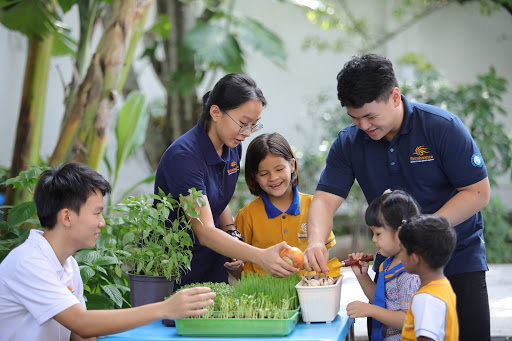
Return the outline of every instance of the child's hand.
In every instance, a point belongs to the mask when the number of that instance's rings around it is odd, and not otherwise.
[[[226,262],[224,263],[224,267],[229,271],[233,271],[238,269],[241,265],[242,267],[244,263],[242,260],[237,260],[233,258],[232,261],[233,262]]]
[[[179,291],[166,300],[161,303],[164,304],[165,313],[164,311],[165,318],[175,319],[179,319],[190,316],[202,315],[208,311],[206,307],[213,304],[213,299],[216,294],[207,287],[195,287],[193,288],[183,289]]]
[[[366,317],[370,317],[371,308],[371,304],[358,301],[353,301],[347,305],[347,315],[351,318]]]
[[[351,266],[351,267],[353,271],[356,276],[360,276],[368,273],[369,263],[364,261],[359,261],[359,263],[355,265]],[[352,259],[359,260],[365,256],[365,252],[360,252],[356,253],[352,253],[348,255],[349,259]]]

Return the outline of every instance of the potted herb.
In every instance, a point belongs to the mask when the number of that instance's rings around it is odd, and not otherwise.
[[[132,306],[136,306],[161,301],[172,293],[175,281],[179,281],[183,273],[189,270],[192,254],[190,247],[194,244],[191,235],[191,218],[199,219],[199,209],[205,203],[201,192],[191,188],[188,197],[179,196],[179,201],[173,198],[172,194],[167,195],[159,188],[159,194],[142,195],[135,197],[129,197],[119,204],[124,226],[129,231],[122,236],[122,250],[121,259],[128,271],[130,282]],[[176,219],[169,221],[171,211],[177,211]]]

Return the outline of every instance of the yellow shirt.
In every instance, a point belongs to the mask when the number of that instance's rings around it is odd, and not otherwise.
[[[261,196],[248,204],[238,212],[235,220],[235,224],[240,232],[245,237],[245,242],[259,248],[267,248],[285,240],[290,246],[294,246],[304,251],[307,246],[307,217],[311,201],[314,196],[297,192],[298,196],[294,196],[294,200],[298,201],[299,209],[294,212],[299,214],[282,213],[270,219],[265,208],[265,204]],[[262,274],[266,273],[262,268],[255,264],[246,261],[243,272],[250,273],[258,272]],[[334,233],[331,233],[325,247],[330,248],[336,244]],[[273,210],[277,210],[274,205]]]
[[[417,335],[428,337],[434,340],[459,341],[459,328],[456,307],[456,296],[447,278],[440,279],[442,280],[433,281],[422,287],[412,296],[412,302],[407,314],[402,331],[402,340],[417,340]]]

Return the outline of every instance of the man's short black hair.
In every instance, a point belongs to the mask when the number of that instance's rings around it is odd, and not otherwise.
[[[448,263],[455,248],[457,239],[456,232],[448,220],[444,217],[436,215],[426,215],[417,216],[410,219],[403,224],[399,231],[399,239],[406,250],[408,255],[415,253],[421,256],[426,263],[433,269],[443,268]]]
[[[101,192],[103,196],[111,192],[111,186],[105,178],[91,168],[80,163],[70,163],[55,167],[42,173],[36,186],[34,194],[34,200],[36,204],[37,212],[41,225],[46,228],[51,229],[56,225],[57,219],[57,214],[62,208],[67,208],[79,214],[81,208],[85,203],[91,194],[97,190]]]
[[[380,55],[374,54],[366,54],[361,56],[355,56],[343,66],[342,70],[337,74],[337,95],[342,107],[360,108],[366,104],[375,101],[380,102],[388,100],[391,94],[392,88],[398,87],[398,83],[395,76],[392,63],[386,58]]]

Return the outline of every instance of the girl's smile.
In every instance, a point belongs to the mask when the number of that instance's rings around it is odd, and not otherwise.
[[[257,174],[256,175],[256,181],[264,192],[268,195],[270,201],[272,202],[284,196],[290,196],[290,201],[293,196],[291,181],[292,174],[295,169],[295,160],[288,161],[282,157],[271,153],[269,153],[265,158],[260,161]]]

